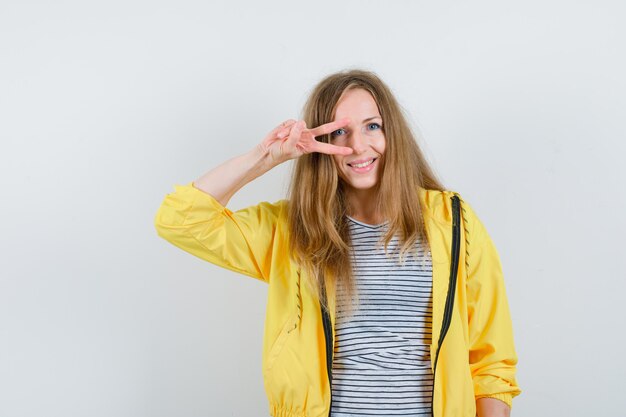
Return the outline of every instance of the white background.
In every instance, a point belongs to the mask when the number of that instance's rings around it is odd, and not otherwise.
[[[266,284],[199,261],[157,237],[152,220],[164,196],[177,184],[188,183],[215,165],[252,147],[281,120],[297,116],[312,85],[331,72],[355,66],[375,71],[391,86],[421,135],[420,142],[447,188],[457,191],[476,209],[499,249],[505,273],[519,357],[519,382],[523,392],[514,402],[513,416],[623,416],[626,409],[624,343],[624,247],[626,202],[624,169],[626,108],[625,3],[618,1],[434,1],[240,2],[115,0],[105,2],[4,0],[0,5],[0,193],[0,417],[108,416],[124,417],[267,416],[261,371],[261,353]],[[231,209],[284,197],[290,167],[281,166],[244,188],[230,203]]]

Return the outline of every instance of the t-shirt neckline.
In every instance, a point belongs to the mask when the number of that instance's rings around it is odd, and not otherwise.
[[[365,223],[361,221],[357,220],[352,217],[348,215],[346,215],[346,217],[355,223],[369,228],[376,229],[380,228],[388,224],[390,222],[387,220],[382,223],[375,225]]]

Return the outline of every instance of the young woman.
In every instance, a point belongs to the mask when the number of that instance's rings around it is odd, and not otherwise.
[[[166,197],[156,216],[157,233],[173,244],[205,260],[269,283],[262,367],[270,411],[273,417],[409,416],[426,415],[441,417],[508,416],[512,398],[520,393],[515,378],[517,361],[499,257],[486,231],[470,207],[454,192],[446,191],[436,179],[416,143],[399,106],[388,87],[373,73],[355,70],[329,75],[315,87],[305,106],[303,120],[287,120],[275,128],[252,151],[228,161]],[[266,202],[234,212],[225,207],[230,199],[241,187],[277,165],[297,158],[288,198],[272,204]]]

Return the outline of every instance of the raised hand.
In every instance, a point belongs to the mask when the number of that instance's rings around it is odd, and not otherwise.
[[[287,120],[272,130],[265,138],[261,144],[261,147],[268,152],[274,164],[278,164],[290,159],[300,157],[301,155],[313,152],[318,152],[332,155],[333,154],[347,155],[352,153],[352,149],[348,147],[337,146],[327,143],[317,141],[315,137],[331,133],[340,128],[347,126],[350,121],[348,118],[324,124],[312,129],[307,129],[306,125],[304,121]]]

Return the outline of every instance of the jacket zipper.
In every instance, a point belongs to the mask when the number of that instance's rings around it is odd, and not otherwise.
[[[436,371],[441,347],[445,337],[451,324],[458,270],[460,246],[460,199],[455,194],[452,198],[453,218],[452,232],[451,257],[450,274],[448,291],[446,299],[444,314],[436,354],[433,371],[433,389],[431,399],[431,416],[434,416],[434,398]]]
[[[329,312],[323,308],[323,307],[320,303],[325,341],[326,350],[327,372],[329,382],[330,396],[330,404],[328,414],[329,417],[331,412],[332,406],[332,365],[333,357],[332,334],[332,324]],[[326,290],[324,286],[323,291],[323,296],[326,301]]]

